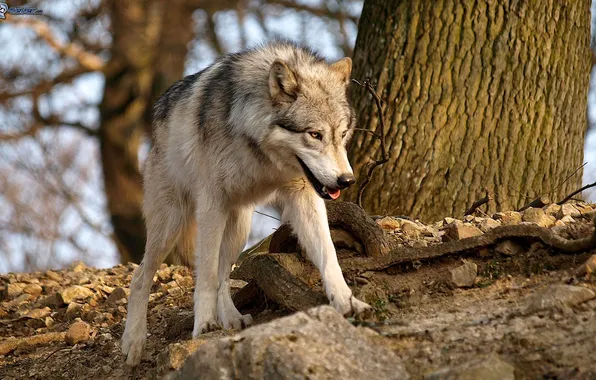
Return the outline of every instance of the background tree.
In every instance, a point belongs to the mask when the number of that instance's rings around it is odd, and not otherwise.
[[[518,208],[537,195],[546,195],[556,200],[581,185],[581,170],[562,185],[563,180],[582,165],[584,139],[587,127],[586,106],[590,67],[590,1],[552,0],[538,2],[526,1],[449,0],[440,2],[393,0],[366,0],[361,17],[354,55],[354,79],[371,78],[385,102],[384,115],[390,161],[377,170],[364,195],[363,205],[370,212],[408,215],[429,221],[460,214],[487,189],[496,195],[490,210]],[[360,133],[353,141],[349,153],[358,172],[377,155],[379,141],[369,134]],[[378,126],[377,112],[370,96],[364,89],[356,87],[353,96],[357,109],[359,127],[374,130]],[[354,199],[355,190],[348,194]]]

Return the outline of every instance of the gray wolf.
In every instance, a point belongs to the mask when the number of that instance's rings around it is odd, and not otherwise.
[[[331,305],[343,315],[358,314],[371,307],[354,297],[343,276],[330,235],[324,199],[337,199],[341,190],[356,182],[344,148],[354,129],[354,112],[347,99],[352,63],[347,57],[330,64],[312,51],[289,42],[278,41],[235,54],[224,56],[202,71],[176,82],[155,104],[151,149],[144,167],[144,196],[143,211],[146,222],[147,239],[144,259],[133,275],[122,348],[129,365],[139,365],[147,331],[147,307],[153,275],[170,251],[177,252],[183,262],[195,265],[196,275],[193,337],[220,327],[239,329],[252,323],[251,315],[241,315],[232,302],[229,283],[231,269],[248,238],[251,216],[257,203],[272,203],[282,210],[282,221],[289,222],[310,259],[321,273],[325,291]]]

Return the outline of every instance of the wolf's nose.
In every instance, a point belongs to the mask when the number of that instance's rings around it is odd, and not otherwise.
[[[349,173],[344,173],[339,176],[337,180],[338,187],[341,189],[344,189],[353,184],[357,181],[356,180],[353,174]]]

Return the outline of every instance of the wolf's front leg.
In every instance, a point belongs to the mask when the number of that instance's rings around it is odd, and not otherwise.
[[[196,260],[196,279],[194,297],[194,327],[192,336],[196,337],[201,334],[218,328],[217,317],[218,270],[219,258],[221,242],[227,219],[227,212],[210,197],[199,197],[196,208],[197,231]]]
[[[331,238],[327,217],[325,203],[304,180],[299,180],[286,186],[278,192],[278,198],[283,208],[282,219],[290,224],[301,245],[305,250],[307,255],[320,272],[322,277],[324,288],[331,305],[343,315],[359,314],[370,308],[370,306],[354,297],[351,290],[346,283],[339,265],[334,245]]]

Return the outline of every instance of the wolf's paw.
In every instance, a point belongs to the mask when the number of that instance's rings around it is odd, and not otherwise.
[[[193,338],[197,338],[201,334],[213,331],[220,329],[220,327],[215,318],[213,318],[209,320],[204,322],[196,323],[195,321],[195,324],[192,335]]]
[[[240,330],[244,328],[249,327],[253,322],[253,318],[249,313],[244,315],[240,315],[230,318],[226,318],[222,321],[222,325],[224,329],[229,329]]]
[[[351,294],[341,298],[337,297],[333,297],[331,300],[331,305],[341,314],[345,316],[356,316],[361,314],[367,311],[372,309],[370,305],[357,299]]]
[[[359,300],[353,296],[352,295],[350,299],[351,307],[351,315],[356,316],[360,315],[372,310],[371,306],[364,302]]]
[[[141,328],[140,331],[133,331],[125,330],[122,339],[121,348],[123,353],[126,357],[126,364],[130,366],[136,366],[140,364],[141,360],[142,353],[145,345],[146,339],[146,329]]]

